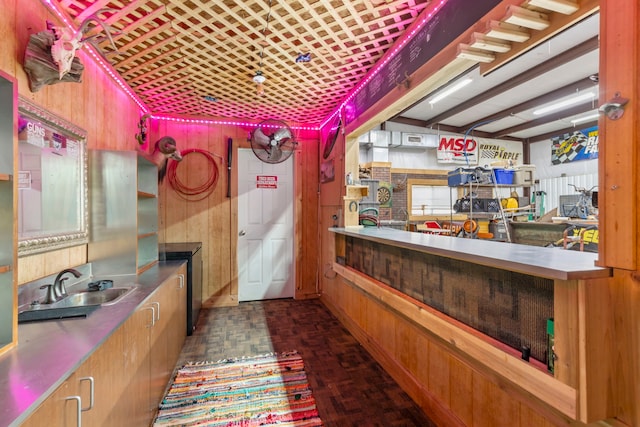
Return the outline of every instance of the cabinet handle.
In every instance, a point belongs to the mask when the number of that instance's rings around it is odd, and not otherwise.
[[[95,398],[94,391],[95,390],[94,383],[94,378],[90,376],[88,377],[84,377],[79,379],[80,382],[85,381],[89,381],[90,386],[90,390],[89,407],[87,408],[82,408],[81,411],[87,411],[93,409],[94,405],[94,396]]]
[[[82,405],[80,396],[70,396],[65,399],[66,400],[75,400],[77,404],[77,427],[81,427],[82,422],[81,419],[81,407]]]
[[[180,280],[179,289],[185,288],[184,287],[184,275],[181,274],[179,275],[178,276]]]
[[[160,303],[158,302],[154,302],[150,303],[153,305],[157,305],[157,315],[155,319],[155,321],[159,321],[160,319]],[[154,323],[155,325],[155,322]]]
[[[151,306],[147,307],[144,307],[145,310],[151,310],[152,312],[152,322],[149,326],[148,324],[147,327],[153,327],[155,324],[155,307]]]

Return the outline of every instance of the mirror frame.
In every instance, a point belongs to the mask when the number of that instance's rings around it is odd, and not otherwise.
[[[81,174],[79,194],[80,198],[80,224],[78,229],[71,232],[61,233],[48,233],[22,240],[18,235],[18,253],[19,257],[88,243],[88,170],[87,147],[87,132],[71,123],[49,112],[23,97],[19,96],[18,113],[39,121],[61,133],[77,139],[80,143],[79,165]]]

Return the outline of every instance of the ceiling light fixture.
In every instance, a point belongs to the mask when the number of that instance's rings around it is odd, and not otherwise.
[[[485,33],[487,36],[499,39],[517,42],[525,42],[530,38],[530,34],[526,31],[521,30],[518,26],[511,24],[505,23],[498,21],[491,21],[489,25],[489,29],[487,33]]]
[[[582,123],[594,120],[594,119],[598,119],[600,115],[598,111],[595,111],[581,117],[576,118],[571,120],[571,123],[575,125],[576,124]]]
[[[557,12],[562,14],[569,15],[577,11],[579,8],[578,4],[574,1],[570,0],[529,0],[529,5],[534,6],[553,11]]]
[[[540,115],[565,108],[566,107],[579,103],[579,102],[595,98],[595,94],[592,92],[586,92],[574,97],[563,100],[546,106],[533,111],[532,115]]]
[[[265,94],[264,90],[264,86],[263,84],[266,79],[261,70],[257,70],[255,75],[254,75],[252,80],[256,83],[256,89],[257,95],[262,96]]]
[[[511,44],[500,40],[493,40],[487,37],[481,33],[476,32],[472,34],[471,41],[472,42],[468,45],[472,48],[490,51],[494,52],[505,53],[511,50]]]
[[[433,105],[434,104],[464,87],[465,86],[472,82],[472,78],[467,78],[455,83],[451,86],[441,92],[429,101],[429,104]]]
[[[256,94],[259,96],[265,96],[264,84],[263,83],[267,80],[262,71],[262,62],[264,55],[264,48],[267,44],[267,33],[269,25],[270,18],[272,5],[270,0],[269,1],[269,7],[265,26],[262,32],[264,38],[259,56],[260,58],[259,67],[252,79],[256,84]]]
[[[469,46],[461,43],[458,47],[457,58],[465,59],[474,61],[479,62],[487,63],[491,62],[495,60],[495,54],[487,52],[470,48]]]
[[[547,15],[542,13],[536,12],[513,5],[510,5],[507,10],[507,14],[503,21],[507,23],[527,28],[538,30],[543,30],[550,26]]]

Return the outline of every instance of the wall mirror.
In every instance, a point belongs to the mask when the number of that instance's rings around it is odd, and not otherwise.
[[[52,114],[20,96],[19,100],[18,147],[18,254],[21,256],[88,243],[86,131]]]

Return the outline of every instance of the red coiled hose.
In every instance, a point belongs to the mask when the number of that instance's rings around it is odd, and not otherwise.
[[[172,188],[183,198],[190,201],[198,201],[207,198],[214,190],[218,180],[219,172],[218,167],[215,161],[213,154],[205,150],[192,148],[180,152],[183,158],[182,162],[170,161],[167,170],[167,178]],[[199,154],[203,156],[207,159],[209,166],[209,176],[205,182],[195,187],[190,187],[180,181],[177,175],[177,169],[179,165],[185,162],[186,158],[190,154]]]

